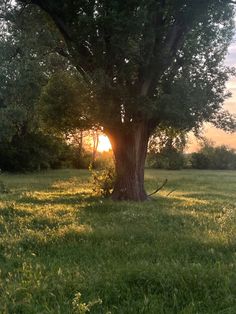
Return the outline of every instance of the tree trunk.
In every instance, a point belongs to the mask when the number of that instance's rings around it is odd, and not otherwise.
[[[148,128],[145,123],[136,123],[130,128],[124,127],[119,130],[113,131],[108,134],[111,142],[115,158],[116,180],[112,196],[112,200],[121,200],[144,201],[148,198],[144,188],[144,169],[149,136]]]
[[[98,146],[99,142],[99,135],[97,130],[93,131],[95,130],[92,131],[93,145],[92,159],[91,166],[92,164],[92,169],[94,169],[96,159],[97,155]]]

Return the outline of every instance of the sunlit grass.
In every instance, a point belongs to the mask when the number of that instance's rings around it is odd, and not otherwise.
[[[73,313],[73,301],[77,292],[82,294],[81,303],[101,299],[103,304],[97,303],[91,308],[91,313],[154,313],[236,313],[236,172],[190,171],[173,172],[169,171],[146,171],[146,187],[149,192],[153,191],[164,179],[168,177],[168,183],[152,201],[141,204],[129,202],[116,203],[93,196],[87,171],[65,170],[27,175],[3,175],[2,179],[11,192],[0,195],[0,295],[0,313],[20,314],[47,313]]]

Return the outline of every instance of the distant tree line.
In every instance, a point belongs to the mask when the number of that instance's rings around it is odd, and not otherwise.
[[[201,169],[224,170],[236,170],[236,151],[224,145],[220,146],[215,146],[211,143],[205,142],[199,151],[189,154],[185,154],[183,150],[173,145],[168,145],[160,148],[159,151],[154,152],[153,150],[149,150],[146,166],[151,168],[164,169],[174,170],[187,169]]]
[[[213,147],[215,146],[209,144],[205,144],[200,150],[199,152],[194,152],[196,153],[191,154],[190,158],[191,164],[190,164],[192,168],[197,169],[206,169],[227,170],[236,170],[236,151],[224,145],[220,146]]]
[[[78,134],[74,134],[69,138],[64,138],[38,131],[39,132],[28,132],[24,135],[20,134],[15,134],[10,141],[0,141],[0,167],[1,171],[14,172],[25,172],[52,169],[67,168],[88,169],[92,166],[93,169],[99,169],[104,168],[112,164],[113,160],[112,152],[98,152],[93,145],[93,138],[91,138],[92,143],[85,143],[85,137]]]

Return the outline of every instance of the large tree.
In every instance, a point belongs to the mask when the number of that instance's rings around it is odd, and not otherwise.
[[[4,16],[0,21],[2,27],[0,31],[0,170],[15,171],[36,170],[44,167],[54,166],[58,165],[68,150],[64,141],[53,134],[47,134],[42,128],[40,121],[39,101],[42,87],[46,84],[51,73],[67,67],[63,59],[51,48],[56,47],[55,42],[59,42],[54,34],[53,38],[48,30],[47,32],[43,26],[40,30],[41,23],[45,15],[40,14],[42,18],[38,19],[40,8],[34,9],[31,7],[27,7],[27,22],[23,15],[16,8],[16,12],[9,4],[9,1],[5,1],[1,8],[5,10],[0,11],[0,18]],[[37,40],[38,45],[35,45],[35,40]]]
[[[52,37],[49,32],[39,28],[39,20],[33,19],[40,14],[39,10],[33,10],[29,8],[27,11],[28,21],[9,5],[10,1],[5,1],[0,8],[0,22],[2,22],[2,28],[0,32],[0,142],[11,139],[15,135],[23,135],[29,132],[33,132],[39,128],[39,110],[38,106],[42,87],[47,83],[49,73],[53,71],[53,67],[49,59],[49,45],[45,42],[49,40],[51,46]],[[39,43],[35,46],[35,39]],[[32,23],[33,20],[37,22]]]
[[[35,5],[41,8],[49,17],[47,23],[53,33],[56,27],[61,33],[66,45],[62,44],[61,53],[68,58],[77,71],[80,82],[78,86],[78,98],[74,103],[78,108],[77,126],[87,120],[88,124],[99,125],[110,138],[115,156],[117,178],[112,197],[116,200],[131,200],[142,201],[148,199],[144,187],[144,165],[149,137],[156,127],[176,127],[183,130],[198,129],[204,121],[212,122],[222,127],[228,128],[228,115],[221,110],[225,97],[225,87],[230,71],[222,66],[222,62],[233,34],[233,1],[225,0],[104,0],[79,1],[67,0],[23,0],[17,2],[24,7]]]

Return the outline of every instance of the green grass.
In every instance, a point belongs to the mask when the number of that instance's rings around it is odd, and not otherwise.
[[[170,313],[219,313],[223,314],[236,313],[236,172],[208,171],[146,171],[146,186],[148,191],[153,191],[166,177],[170,181],[152,201],[141,204],[124,202],[117,203],[92,196],[87,171],[65,170],[28,175],[2,175],[1,178],[11,192],[0,194],[0,313],[20,314],[49,313],[80,313],[75,304],[102,299],[102,304],[95,304],[91,309],[91,313],[109,313],[128,314],[145,313],[149,314]],[[79,291],[82,296],[80,301],[74,297]]]

